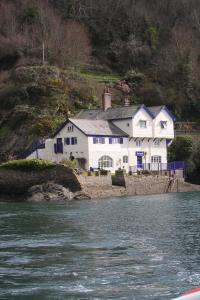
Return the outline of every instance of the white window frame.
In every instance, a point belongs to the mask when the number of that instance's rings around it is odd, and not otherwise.
[[[142,146],[142,141],[140,140],[136,140],[136,147],[138,147],[138,148]]]
[[[93,137],[93,144],[105,144],[105,137]],[[94,141],[95,139],[95,143]]]
[[[68,132],[73,132],[74,129],[73,126],[68,126],[67,128]]]
[[[128,156],[126,155],[124,156],[123,157],[123,163],[127,164],[128,162]]]
[[[98,161],[98,167],[101,169],[108,168],[112,168],[113,166],[113,160],[110,156],[104,155],[106,156],[102,156]]]
[[[160,121],[161,130],[162,129],[166,129],[167,127],[167,121]]]
[[[153,155],[155,156],[151,156],[151,163],[161,163],[162,161],[162,157],[158,155]]]
[[[147,121],[145,120],[140,120],[139,123],[140,128],[144,129],[147,128]]]

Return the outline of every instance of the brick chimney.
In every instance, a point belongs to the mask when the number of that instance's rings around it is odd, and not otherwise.
[[[126,107],[130,106],[130,101],[127,96],[126,98],[125,96],[124,103],[125,108]]]
[[[102,107],[105,112],[107,109],[112,107],[112,102],[110,89],[107,87],[105,87],[104,90],[104,92],[102,96]]]

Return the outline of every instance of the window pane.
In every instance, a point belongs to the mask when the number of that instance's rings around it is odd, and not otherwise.
[[[107,156],[104,156],[100,158],[98,164],[99,168],[108,168],[113,166],[113,161],[111,157]]]

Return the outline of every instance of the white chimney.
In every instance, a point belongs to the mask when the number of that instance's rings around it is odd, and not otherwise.
[[[112,100],[110,89],[107,87],[105,87],[104,92],[102,96],[102,107],[105,112],[107,109],[112,107]]]

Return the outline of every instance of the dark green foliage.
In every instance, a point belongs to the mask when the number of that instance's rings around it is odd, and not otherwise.
[[[198,140],[191,136],[177,136],[171,145],[169,149],[168,156],[169,154],[169,161],[185,161],[186,163],[187,171],[189,178],[192,178],[196,173],[199,178],[200,162],[200,143]]]
[[[135,71],[136,70],[131,70],[129,71],[125,74],[124,79],[129,85],[130,87],[135,88],[139,86],[143,83],[145,77],[143,73]]]
[[[177,137],[176,137],[169,149],[169,160],[172,161],[184,161],[190,158],[190,157],[194,151],[195,147],[195,143],[194,139],[190,136],[179,136]]]
[[[149,20],[145,20],[145,27],[144,38],[145,40],[152,50],[156,51],[158,47],[159,36],[159,32],[157,26],[153,25]]]
[[[39,12],[37,7],[29,7],[25,10],[24,10],[20,17],[21,23],[24,24],[32,25],[38,22],[39,22]]]
[[[174,75],[175,81],[177,88],[178,89],[184,92],[185,91],[186,91],[191,81],[191,70],[190,57],[189,53],[187,53],[179,55]]]
[[[77,165],[77,160],[73,159],[75,160],[63,160],[62,159],[61,164],[63,164],[68,167],[72,169],[76,169]]]
[[[57,128],[63,123],[64,119],[65,118],[60,117],[46,116],[42,117],[41,117],[35,125],[33,129],[33,131],[37,136],[42,137],[46,137],[53,133],[56,129]]]
[[[28,160],[17,160],[9,161],[0,165],[0,168],[7,169],[23,171],[29,172],[32,171],[38,171],[51,168],[55,166],[55,165],[53,162],[44,160],[36,159],[32,159]]]

